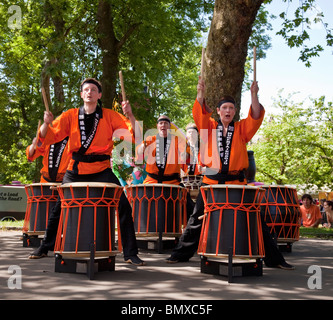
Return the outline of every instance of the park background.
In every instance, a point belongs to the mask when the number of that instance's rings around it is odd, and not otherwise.
[[[43,118],[44,106],[41,93],[41,86],[46,89],[51,111],[57,115],[71,107],[80,107],[79,84],[84,78],[92,76],[102,80],[103,86],[103,106],[120,110],[121,93],[118,75],[119,70],[123,71],[127,97],[130,101],[137,119],[143,121],[146,130],[155,126],[158,115],[165,113],[171,117],[175,125],[182,129],[192,120],[191,110],[196,94],[196,88],[201,62],[201,47],[207,47],[205,77],[207,81],[207,95],[217,97],[227,90],[234,94],[240,106],[240,118],[246,116],[250,105],[249,86],[253,76],[253,47],[257,46],[257,78],[260,88],[259,97],[266,110],[265,121],[248,148],[254,151],[257,170],[256,180],[268,184],[294,185],[301,192],[331,191],[333,184],[333,151],[332,142],[333,116],[331,76],[332,72],[332,2],[327,0],[275,1],[244,0],[188,1],[177,0],[171,1],[112,0],[66,1],[4,1],[0,8],[1,25],[0,47],[0,108],[2,115],[0,122],[0,184],[8,184],[17,179],[24,184],[39,180],[39,172],[42,158],[30,164],[26,159],[25,150],[36,134],[38,120]],[[240,11],[253,13],[249,37],[242,40],[246,47],[246,60],[236,54],[231,64],[227,48],[232,52],[235,46],[235,36],[230,28],[242,23],[236,18]],[[224,40],[220,50],[212,45],[214,37],[209,35],[215,28],[218,19],[226,23],[220,38]],[[214,5],[219,14],[213,20]]]

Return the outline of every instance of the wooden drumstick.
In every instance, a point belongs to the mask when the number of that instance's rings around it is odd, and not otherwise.
[[[49,108],[47,97],[44,87],[41,88],[41,89],[44,103],[46,111],[48,112],[50,111]],[[51,122],[50,126],[53,127],[52,123]]]
[[[122,96],[122,100],[126,102],[126,96],[124,84],[123,78],[122,71],[119,71],[119,77],[121,86]],[[126,114],[125,114],[126,116],[128,115]]]
[[[256,48],[254,45],[253,50],[253,82],[256,82]]]
[[[200,75],[203,80],[204,73],[204,69],[205,53],[205,49],[203,46],[202,51],[201,62],[201,66]]]
[[[36,142],[34,146],[34,150],[36,150],[38,139],[38,133],[41,126],[41,120],[39,120],[38,123],[37,131],[36,136]]]
[[[122,100],[125,101],[126,101],[126,95],[125,91],[123,78],[122,71],[119,71],[119,75],[121,87],[122,95]]]
[[[50,110],[49,109],[48,102],[46,94],[44,87],[41,88],[44,104],[47,112],[48,111],[49,112]]]

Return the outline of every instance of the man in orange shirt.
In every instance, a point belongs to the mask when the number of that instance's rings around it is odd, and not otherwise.
[[[80,108],[74,108],[64,112],[53,121],[53,116],[51,112],[44,111],[44,122],[39,131],[39,138],[46,144],[52,144],[61,140],[69,135],[69,150],[72,155],[65,175],[63,179],[63,183],[77,182],[102,182],[113,183],[120,185],[119,181],[111,170],[110,158],[113,147],[113,138],[122,136],[126,139],[133,141],[134,131],[136,120],[132,112],[131,106],[128,101],[122,101],[122,107],[123,111],[128,117],[128,119],[122,115],[110,109],[102,108],[101,104],[102,88],[100,82],[92,78],[88,78],[83,81],[81,85],[81,95],[84,105]],[[124,193],[122,193],[118,206],[120,223],[121,236],[125,261],[137,265],[144,265],[144,262],[137,256],[138,250],[136,242],[135,233],[131,212],[131,207]],[[52,236],[48,237],[36,251],[31,258],[38,258],[44,256],[51,247],[46,244],[52,242],[54,235],[52,231]],[[59,222],[60,215],[59,211],[56,218]],[[51,234],[50,230],[46,230],[46,234]],[[48,126],[52,123],[52,127]]]
[[[186,162],[186,140],[176,135],[170,133],[171,123],[170,119],[165,115],[161,115],[157,121],[157,127],[158,133],[155,135],[146,137],[144,142],[137,147],[137,156],[141,158],[144,153],[146,157],[146,168],[147,176],[144,183],[165,183],[179,185],[180,183],[180,171],[184,166]]]
[[[157,127],[158,133],[155,135],[146,137],[144,142],[137,147],[137,154],[138,158],[142,157],[144,153],[146,157],[146,168],[147,176],[143,183],[146,184],[162,183],[169,184],[180,185],[180,177],[181,169],[185,169],[187,153],[187,147],[186,140],[180,136],[170,133],[171,123],[170,118],[165,115],[161,115],[157,121]],[[189,193],[187,195],[187,218],[193,213],[194,204]]]
[[[302,197],[302,206],[301,204],[300,209],[302,216],[302,223],[304,227],[312,227],[317,228],[321,222],[322,216],[320,212],[319,206],[315,205],[313,202],[313,198],[308,194],[304,194]]]
[[[64,175],[67,169],[70,158],[68,147],[68,137],[64,137],[66,138],[56,144],[48,145],[43,144],[36,138],[34,138],[32,144],[26,148],[26,155],[29,162],[31,162],[41,156],[43,157],[43,166],[40,172],[41,176],[40,183],[49,183],[53,182],[57,183],[61,183]]]
[[[263,120],[265,111],[260,103],[257,95],[259,90],[257,82],[253,82],[251,86],[251,96],[252,102],[249,113],[247,118],[237,122],[233,121],[236,111],[235,101],[232,97],[228,96],[222,98],[218,105],[217,110],[219,117],[219,122],[211,118],[212,110],[206,104],[204,99],[205,83],[200,77],[197,88],[197,97],[192,110],[194,120],[199,130],[201,139],[200,155],[201,163],[207,168],[203,180],[203,185],[220,184],[231,184],[246,185],[245,169],[249,166],[246,145],[252,138],[260,126]],[[169,263],[175,263],[189,260],[194,254],[197,249],[200,237],[202,222],[200,218],[204,213],[204,204],[201,193],[199,193],[194,210],[182,235],[179,242],[166,262]],[[269,230],[263,226],[263,231],[265,247],[265,264],[268,266],[274,266],[286,269],[293,269],[293,267],[286,263],[270,235]]]
[[[186,127],[186,133],[187,143],[190,151],[186,161],[187,167],[185,173],[188,175],[201,175],[203,169],[200,165],[200,157],[199,150],[200,146],[199,139],[199,131],[195,123],[189,123]]]

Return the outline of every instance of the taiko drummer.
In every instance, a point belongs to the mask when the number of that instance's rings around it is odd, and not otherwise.
[[[66,137],[61,141],[57,143],[50,145],[46,145],[40,141],[35,137],[31,145],[26,148],[26,153],[27,159],[30,163],[40,157],[44,157],[42,162],[43,166],[40,172],[41,174],[40,183],[61,183],[64,175],[67,169],[70,158],[68,146],[68,137]]]
[[[138,146],[137,151],[139,157],[145,154],[146,162],[146,168],[147,176],[143,183],[148,184],[164,183],[168,184],[181,185],[180,178],[181,170],[186,170],[186,159],[190,152],[188,149],[185,137],[172,133],[171,128],[171,121],[169,117],[165,115],[161,115],[157,121],[157,127],[158,133],[155,135],[146,137],[142,144]],[[189,194],[187,194],[187,218],[193,213],[194,204]]]
[[[251,96],[252,102],[247,119],[235,122],[234,117],[236,113],[236,107],[234,99],[229,96],[222,98],[217,107],[217,112],[219,117],[219,121],[214,120],[211,116],[213,110],[209,108],[205,102],[204,96],[205,90],[205,83],[200,76],[197,87],[197,97],[192,110],[194,120],[199,130],[202,143],[200,149],[201,162],[206,166],[206,171],[204,176],[202,185],[223,184],[234,184],[243,185],[247,184],[245,172],[249,164],[248,159],[246,145],[252,138],[259,128],[263,120],[265,112],[258,98],[258,85],[255,80],[251,86]],[[197,250],[201,232],[202,222],[201,218],[204,214],[204,204],[201,193],[199,193],[194,210],[182,235],[167,262],[172,263],[187,261],[192,257]],[[284,268],[285,269],[293,269],[293,267],[287,264],[274,242],[265,223],[263,223],[263,231],[265,250],[266,255],[264,261],[267,266]]]
[[[44,117],[44,122],[40,129],[40,138],[45,140],[45,144],[52,144],[62,140],[69,135],[69,150],[72,155],[65,175],[63,179],[63,183],[77,182],[102,182],[120,184],[110,167],[110,157],[113,147],[113,137],[120,129],[122,137],[126,133],[133,142],[134,128],[136,120],[133,114],[129,101],[122,101],[123,112],[127,115],[128,119],[124,116],[110,109],[103,108],[101,103],[102,91],[102,87],[100,82],[92,78],[88,78],[83,81],[81,85],[81,97],[84,103],[83,107],[71,109],[63,113],[53,121],[53,116],[51,112],[45,110]],[[131,207],[124,193],[120,197],[119,208],[120,227],[125,261],[137,265],[142,265],[145,263],[137,256],[138,252],[133,222],[131,215]],[[34,253],[43,256],[50,248],[49,243],[54,242],[56,235],[52,229],[52,239],[46,235],[51,231],[47,229],[45,238],[40,248]],[[59,222],[60,212],[53,215],[53,219]]]

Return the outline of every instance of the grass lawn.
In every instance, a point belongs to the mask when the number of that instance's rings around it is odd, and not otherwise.
[[[300,237],[313,238],[314,238],[333,239],[333,229],[331,228],[310,228],[300,227]]]
[[[3,220],[5,221],[0,221],[0,230],[13,229],[19,229],[23,227],[24,220],[18,220],[14,221],[10,220]]]

